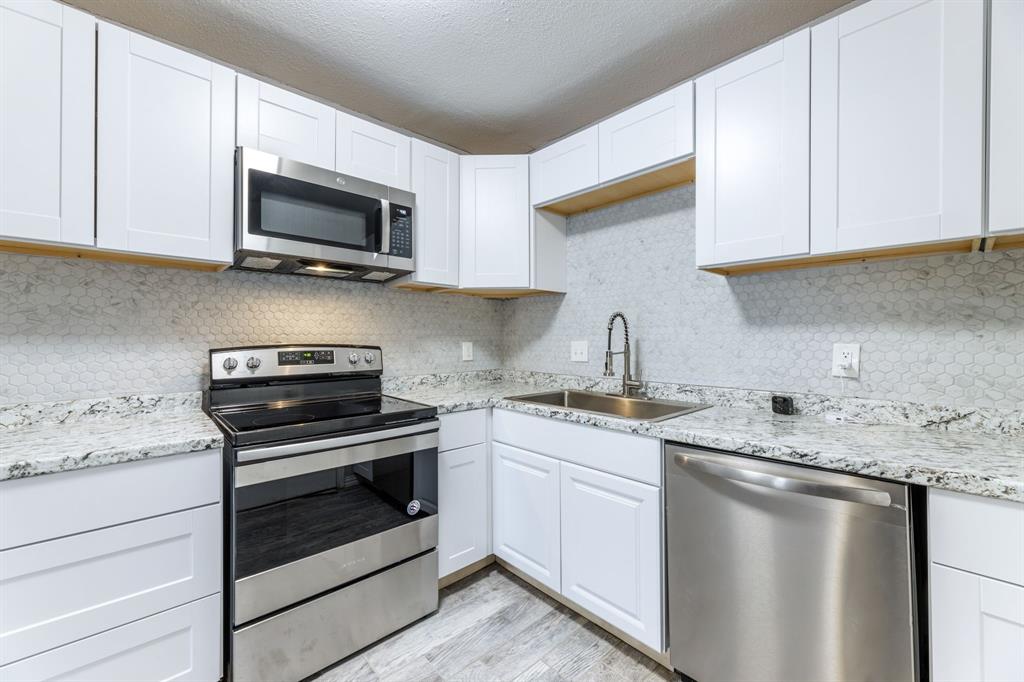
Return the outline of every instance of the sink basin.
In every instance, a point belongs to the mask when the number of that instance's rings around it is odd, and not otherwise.
[[[611,394],[569,390],[560,390],[512,397],[507,399],[521,402],[546,405],[584,412],[647,422],[661,421],[705,409],[709,405],[657,399],[631,398]]]

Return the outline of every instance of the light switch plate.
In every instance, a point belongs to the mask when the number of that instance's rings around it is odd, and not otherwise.
[[[860,362],[860,344],[850,344],[836,343],[833,347],[832,372],[832,377],[853,378],[859,378]]]
[[[588,362],[588,342],[585,340],[578,340],[576,341],[571,341],[571,362]]]
[[[473,343],[465,340],[462,344],[462,361],[473,361]]]

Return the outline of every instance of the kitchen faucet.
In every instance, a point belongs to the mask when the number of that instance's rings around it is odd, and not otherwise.
[[[635,395],[642,385],[642,381],[632,379],[631,370],[631,360],[628,321],[622,312],[617,311],[610,316],[607,327],[608,333],[607,349],[605,355],[605,376],[614,376],[613,363],[613,356],[621,354],[624,360],[624,367],[622,377],[622,396],[629,397]],[[617,318],[622,320],[624,331],[624,345],[622,351],[616,352],[611,351],[611,340],[614,323]]]

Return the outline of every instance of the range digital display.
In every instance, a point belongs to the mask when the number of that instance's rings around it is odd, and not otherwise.
[[[278,351],[278,366],[334,364],[334,350],[297,350],[293,351]]]

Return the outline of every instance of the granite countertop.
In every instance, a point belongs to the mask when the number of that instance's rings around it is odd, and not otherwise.
[[[199,393],[188,393],[163,396],[140,396],[5,406],[0,411],[0,481],[74,470],[190,452],[220,448],[224,442],[220,431],[201,410]]]
[[[498,407],[572,422],[641,434],[686,444],[736,452],[977,495],[1024,502],[1024,440],[1020,436],[951,431],[900,424],[838,423],[823,416],[777,415],[767,410],[717,406],[662,422],[644,423],[507,400],[507,397],[542,391],[546,388],[522,383],[494,382],[474,385],[414,386],[392,391],[394,396],[438,406],[439,414],[488,407]]]

